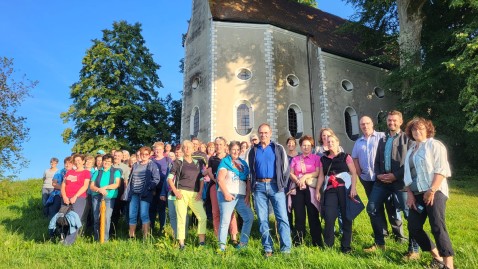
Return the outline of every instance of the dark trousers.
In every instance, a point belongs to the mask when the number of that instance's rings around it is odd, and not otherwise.
[[[117,199],[115,199],[114,205],[111,217],[111,226],[109,234],[111,238],[112,237],[117,235],[117,230],[119,226],[119,222],[121,215],[123,215],[125,219],[125,223],[128,223],[129,216],[128,211],[128,202],[126,201],[120,200],[123,195],[125,188],[123,180],[121,180],[120,187],[119,185]]]
[[[60,195],[55,195],[57,196],[54,196],[53,202],[52,204],[48,206],[48,219],[50,220],[52,219],[54,215],[58,213],[62,203],[62,199]]]
[[[156,218],[159,214],[160,231],[161,233],[164,228],[164,227],[166,220],[166,215],[167,201],[164,201],[160,199],[160,194],[161,188],[159,187],[156,190],[149,208],[149,216],[152,230],[155,226]],[[162,186],[164,184],[160,182],[157,186]]]
[[[79,197],[76,201],[72,206],[72,210],[76,213],[77,213],[81,221],[86,203],[86,198]],[[73,244],[76,240],[78,234],[78,230],[71,234],[69,234],[67,235],[64,242],[65,245],[69,245]]]
[[[324,231],[324,237],[325,245],[329,247],[333,247],[335,237],[334,230],[335,222],[338,216],[339,210],[340,210],[342,216],[346,216],[346,189],[343,185],[342,187],[332,188],[324,192],[324,202],[322,206],[324,207],[324,218],[325,222]],[[350,248],[352,237],[352,221],[348,220],[348,219],[344,217],[342,218],[343,222],[343,234],[341,240],[341,248],[343,251],[350,250]]]
[[[437,191],[434,196],[433,206],[425,206],[425,202],[423,200],[423,194],[415,195],[416,202],[416,206],[422,205],[425,209],[420,213],[413,209],[410,209],[408,223],[409,234],[415,239],[423,251],[429,251],[435,248],[435,245],[423,228],[424,224],[428,216],[432,233],[436,242],[436,246],[440,256],[445,257],[455,256],[446,226],[445,219],[445,214],[447,197],[441,192]]]
[[[395,237],[400,239],[405,237],[403,229],[403,223],[401,219],[400,214],[396,207],[394,205],[393,201],[394,197],[391,195],[385,201],[385,208],[392,231]],[[375,182],[373,181],[365,181],[360,178],[360,181],[365,190],[366,195],[368,199],[370,199],[370,195],[372,191],[373,186]],[[388,237],[388,227],[385,216],[385,210],[381,210],[376,213],[381,215],[380,219],[383,220],[382,226],[383,228],[383,235]]]
[[[318,209],[311,203],[311,196],[310,191],[308,185],[307,188],[303,190],[296,189],[296,194],[291,196],[292,198],[292,203],[293,211],[295,215],[295,231],[293,235],[293,242],[297,245],[302,244],[306,233],[306,213],[308,218],[310,232],[312,239],[312,246],[323,246],[322,233],[321,223],[320,222]],[[312,197],[314,199],[316,197]]]

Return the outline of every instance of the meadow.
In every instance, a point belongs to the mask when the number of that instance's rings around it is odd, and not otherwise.
[[[387,238],[387,251],[370,254],[363,252],[363,247],[368,246],[373,242],[372,231],[368,216],[364,211],[354,221],[352,246],[354,250],[352,254],[342,254],[339,250],[339,237],[332,249],[319,249],[307,245],[311,240],[307,238],[305,246],[294,247],[290,255],[275,253],[271,258],[265,259],[262,254],[262,248],[259,238],[257,218],[254,223],[249,246],[242,250],[236,250],[229,246],[226,252],[218,255],[216,243],[212,230],[209,225],[205,247],[198,247],[195,227],[190,228],[184,251],[180,251],[171,235],[172,231],[168,225],[164,236],[159,236],[155,230],[152,238],[143,242],[141,238],[134,240],[127,239],[126,226],[119,227],[118,236],[104,244],[95,243],[90,235],[79,238],[73,246],[65,247],[49,240],[47,228],[49,222],[43,216],[40,196],[41,180],[32,179],[23,181],[14,181],[4,180],[0,181],[0,268],[185,268],[295,268],[422,268],[429,263],[431,256],[427,253],[421,253],[421,260],[408,262],[402,260],[402,256],[407,250],[407,244],[401,244]],[[450,181],[451,191],[447,206],[447,225],[456,254],[455,259],[456,268],[478,268],[478,186],[474,171],[466,171],[455,175]],[[359,193],[366,204],[367,200],[359,183]],[[278,244],[274,229],[272,229],[275,245],[278,249]],[[271,218],[271,228],[275,221]]]

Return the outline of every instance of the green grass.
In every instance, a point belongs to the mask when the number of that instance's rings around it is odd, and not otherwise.
[[[91,237],[79,238],[73,246],[67,247],[48,241],[47,220],[42,216],[40,195],[41,181],[33,179],[25,181],[0,181],[0,268],[93,268],[250,268],[415,268],[420,268],[429,263],[431,256],[427,253],[422,253],[422,259],[414,262],[405,262],[401,259],[407,248],[407,244],[399,244],[387,238],[387,251],[373,254],[363,253],[362,248],[369,245],[373,242],[371,226],[367,215],[364,211],[354,222],[353,240],[352,245],[355,251],[350,255],[342,255],[338,248],[340,244],[338,238],[334,248],[323,250],[306,246],[294,247],[290,255],[275,254],[272,258],[264,259],[256,221],[251,235],[252,239],[247,249],[238,251],[230,247],[221,255],[216,255],[216,242],[211,229],[208,230],[206,247],[198,248],[194,228],[189,231],[186,250],[181,252],[177,248],[177,244],[171,237],[171,227],[166,227],[166,236],[153,238],[147,242],[140,240],[130,241],[126,239],[126,227],[121,227],[120,238],[103,244],[94,243]],[[454,177],[451,181],[451,198],[447,204],[447,225],[456,254],[455,263],[457,268],[478,268],[478,185],[471,171]],[[366,198],[360,185],[359,193],[366,203]],[[279,245],[273,230],[276,248]]]

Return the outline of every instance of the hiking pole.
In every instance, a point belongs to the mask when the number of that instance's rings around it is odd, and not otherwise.
[[[105,234],[106,210],[106,203],[104,197],[101,201],[100,210],[100,229],[99,233],[100,233],[99,237],[100,239],[100,243],[104,243],[105,239]]]

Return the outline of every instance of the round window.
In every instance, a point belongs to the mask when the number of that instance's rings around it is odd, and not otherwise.
[[[242,69],[239,69],[237,73],[237,77],[242,80],[249,80],[252,76],[252,74],[250,70],[245,68],[240,68]]]
[[[352,91],[353,89],[353,85],[350,81],[345,79],[346,80],[342,80],[341,84],[342,88],[346,91]]]
[[[383,89],[379,87],[375,87],[374,90],[375,95],[379,98],[383,98],[385,95],[385,91]]]
[[[299,81],[298,77],[292,74],[291,74],[287,76],[286,81],[287,79],[287,84],[290,86],[295,88],[296,87],[299,85]]]

